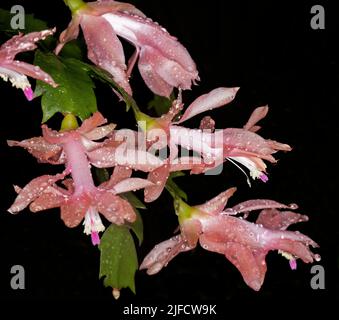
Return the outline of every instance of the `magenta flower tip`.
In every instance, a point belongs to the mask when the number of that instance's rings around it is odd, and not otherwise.
[[[92,244],[95,246],[96,245],[100,245],[100,238],[98,232],[92,232],[91,235]]]
[[[266,174],[262,173],[261,173],[260,177],[259,175],[260,180],[264,182],[265,183],[269,180],[268,176]]]
[[[288,261],[290,262],[289,263],[290,267],[292,270],[296,270],[297,268],[297,263],[296,259],[292,259]]]
[[[34,97],[34,94],[32,89],[30,88],[32,87],[26,87],[23,91],[28,101],[32,101]]]

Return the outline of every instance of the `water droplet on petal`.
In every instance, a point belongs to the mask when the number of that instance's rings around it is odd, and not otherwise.
[[[223,212],[223,213],[228,215],[232,215],[236,214],[236,210],[235,210],[232,208],[226,208]]]
[[[291,204],[290,203],[288,207],[293,210],[297,209],[298,207],[298,205],[294,203]]]

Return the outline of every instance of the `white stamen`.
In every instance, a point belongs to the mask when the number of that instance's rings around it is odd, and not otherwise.
[[[230,157],[226,158],[229,160],[231,159],[241,164],[246,167],[250,171],[250,175],[252,179],[256,179],[261,177],[263,173],[257,167],[255,163],[251,160],[247,158],[243,157]],[[234,161],[233,164],[235,164]],[[237,166],[237,167],[241,168],[238,166]]]
[[[249,187],[251,187],[251,183],[249,178],[247,174],[236,162],[231,159],[231,157],[228,157],[227,160],[228,160],[240,170],[246,177],[247,185],[248,183]],[[236,157],[232,157],[233,159]]]
[[[0,66],[0,77],[5,81],[10,80],[10,81],[14,87],[24,90],[25,89],[31,87],[31,86],[26,76],[17,72]]]
[[[92,232],[101,232],[105,230],[105,229],[104,225],[103,225],[99,214],[95,208],[91,206],[86,213],[85,218],[83,223],[84,227],[84,233],[88,235],[92,234]]]

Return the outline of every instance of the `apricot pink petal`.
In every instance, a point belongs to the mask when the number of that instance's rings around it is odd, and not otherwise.
[[[191,72],[194,79],[197,77],[196,66],[194,62],[185,47],[179,43],[177,39],[171,35],[160,26],[149,19],[146,19],[142,17],[123,13],[108,13],[103,15],[104,18],[108,20],[118,35],[124,38],[142,49],[144,46],[148,46],[158,50],[161,54],[163,56],[170,60],[175,61],[188,71]]]
[[[58,86],[50,75],[42,70],[39,66],[35,66],[25,62],[15,60],[7,67],[12,70],[30,77],[44,82],[52,86],[52,87],[56,87]]]
[[[292,224],[300,222],[308,221],[308,217],[306,215],[302,215],[291,211],[285,211],[281,212],[275,209],[267,209],[261,211],[256,222],[258,224],[260,224],[267,228],[274,230],[285,230]]]
[[[306,262],[310,262],[313,260],[311,251],[306,247],[309,245],[316,247],[318,246],[312,239],[300,233],[289,231],[271,230],[250,222],[231,216],[223,215],[214,218],[203,224],[203,230],[204,234],[214,241],[223,243],[230,242],[235,242],[254,248],[252,249],[278,250],[282,250],[299,257]],[[306,250],[302,249],[304,246]],[[301,246],[297,245],[298,242]]]
[[[65,162],[65,159],[60,146],[53,144],[48,143],[43,137],[33,137],[35,138],[27,139],[22,141],[18,141],[8,140],[7,142],[10,147],[16,146],[25,148],[26,150],[39,160],[39,162],[55,164],[61,164]]]
[[[94,129],[88,132],[83,134],[84,137],[90,140],[99,140],[111,134],[116,126],[115,124],[111,123],[112,124],[105,125]]]
[[[249,247],[240,243],[232,242],[222,243],[224,242],[216,242],[212,240],[207,236],[203,234],[199,239],[200,245],[210,251],[222,254],[239,270],[246,284],[253,289],[257,291],[260,289],[264,281],[264,279],[267,268],[265,260],[266,252],[262,252],[262,250],[253,250]]]
[[[87,153],[90,162],[96,167],[101,168],[113,167],[117,165],[123,166],[127,166],[134,169],[146,172],[149,172],[162,165],[163,163],[160,159],[153,155],[145,151],[139,150],[131,150],[130,156],[126,156],[122,153],[117,151],[117,148],[103,147]]]
[[[110,179],[108,181],[104,182],[100,185],[100,188],[110,189],[112,188],[118,183],[122,181],[131,177],[132,173],[132,170],[133,169],[122,166],[115,166],[115,167],[112,174],[111,175]]]
[[[21,33],[14,36],[6,42],[0,46],[0,60],[5,61],[12,61],[17,54],[22,52],[29,51],[33,50],[37,48],[36,42],[40,40],[44,40],[48,36],[53,35],[56,29],[50,29],[36,32],[32,32],[25,35]]]
[[[173,259],[177,255],[182,252],[188,251],[192,249],[192,247],[188,246],[182,236],[183,235],[178,235],[171,238],[156,245],[149,253],[144,259],[140,266],[140,270],[147,269],[147,274],[152,275],[157,273]]]
[[[88,2],[86,8],[81,10],[88,10],[88,13],[93,13],[99,15],[101,15],[105,13],[123,11],[127,13],[127,12],[131,14],[140,16],[145,18],[145,15],[131,4],[117,1],[109,0],[102,0],[100,1]]]
[[[195,208],[212,215],[217,215],[224,210],[224,209],[227,204],[229,198],[236,192],[236,188],[234,187],[233,187],[221,193],[217,196],[208,201],[203,204],[195,206]]]
[[[76,130],[83,134],[87,134],[94,130],[98,127],[102,125],[107,123],[107,119],[103,117],[103,115],[99,112],[97,111],[90,117],[84,120],[80,127]]]
[[[120,225],[126,221],[131,222],[135,221],[136,217],[135,212],[133,208],[129,203],[129,202],[123,199],[109,191],[104,191],[100,196],[97,201],[97,208],[99,212],[105,216],[107,220],[113,223]]]
[[[282,204],[273,200],[261,199],[257,199],[255,200],[249,200],[238,204],[232,208],[235,213],[239,213],[246,212],[263,209],[274,209],[272,208],[281,209],[290,209],[291,207],[284,204]]]
[[[145,179],[137,178],[128,178],[117,183],[113,188],[114,192],[117,194],[132,191],[134,191],[148,187],[150,187],[154,185],[152,182]]]
[[[159,64],[160,60],[157,55],[155,50],[151,48],[145,47],[140,53],[138,65],[139,70],[142,77],[146,84],[150,89],[154,93],[161,96],[169,97],[173,89],[173,85],[170,84],[164,80],[156,70],[157,64]]]
[[[151,171],[148,175],[147,179],[152,182],[152,185],[145,188],[144,193],[144,199],[147,203],[151,202],[155,200],[159,197],[163,190],[167,181],[168,177],[170,173],[170,166],[167,164],[164,165]]]
[[[268,106],[263,106],[255,109],[252,113],[248,121],[244,126],[244,129],[247,130],[254,132],[255,132],[261,127],[255,126],[257,123],[258,122],[264,118],[265,118],[269,110]]]
[[[128,93],[131,94],[132,92],[126,73],[127,68],[125,62],[125,58],[122,45],[109,22],[104,18],[100,16],[87,15],[83,15],[80,23],[84,34],[88,50],[88,57],[92,62],[108,72],[113,76],[115,81]],[[100,30],[100,35],[98,34],[98,30]]]
[[[61,144],[65,142],[69,139],[72,134],[74,135],[75,132],[73,131],[68,131],[60,132],[55,130],[51,130],[47,125],[41,125],[43,137],[48,143],[55,144]]]
[[[63,47],[66,43],[77,38],[79,34],[79,25],[81,17],[78,15],[74,15],[71,21],[66,29],[61,33],[59,38],[59,42],[55,50],[55,54],[59,54]]]
[[[221,107],[229,103],[234,99],[236,94],[240,87],[228,88],[221,88],[223,87],[212,90],[212,91],[197,98],[186,110],[181,118],[177,123],[181,123],[195,116],[196,115],[206,111]]]
[[[38,32],[32,32],[25,35],[21,34],[14,36],[8,41],[1,45],[0,50],[0,67],[4,68],[19,74],[29,76],[36,79],[43,81],[54,87],[58,86],[57,85],[49,74],[41,70],[39,66],[35,66],[21,61],[13,60],[18,53],[33,50],[37,47],[36,42],[47,37],[55,32],[55,27],[54,29],[46,30]],[[27,82],[27,88],[22,88],[24,91],[26,96],[30,101],[33,97],[32,91],[28,88],[30,88],[28,81]]]
[[[205,171],[206,166],[202,161],[201,157],[181,157],[173,160],[170,166],[170,171],[172,172],[186,170],[191,170],[191,174],[199,174]]]
[[[78,226],[84,218],[86,213],[88,209],[91,204],[91,201],[89,197],[83,196],[79,196],[81,197],[71,197],[65,201],[63,203],[60,208],[61,208],[61,218],[64,222],[67,227],[72,228]]]
[[[228,156],[232,156],[241,155],[241,152],[257,155],[272,162],[276,160],[270,155],[274,153],[278,150],[282,150],[287,151],[291,150],[290,146],[283,144],[276,143],[270,140],[266,140],[257,134],[243,129],[233,128],[228,128],[223,130],[223,137],[222,141],[216,141],[216,143],[223,143],[224,147],[224,153]]]
[[[51,186],[47,188],[46,188],[41,195],[36,198],[30,205],[30,211],[35,212],[41,211],[53,208],[60,207],[61,205],[65,200],[66,195],[55,188]]]
[[[40,195],[42,194],[44,190],[53,184],[57,181],[63,179],[66,173],[61,173],[63,174],[58,174],[54,176],[50,175],[45,175],[34,179],[25,186],[20,192],[12,205],[8,210],[12,214],[19,212],[25,208]]]

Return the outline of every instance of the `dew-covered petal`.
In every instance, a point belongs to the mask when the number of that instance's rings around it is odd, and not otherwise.
[[[42,70],[39,66],[35,66],[25,62],[15,60],[9,65],[7,66],[12,70],[30,77],[34,79],[42,81],[50,85],[54,88],[58,86],[50,75]]]
[[[155,59],[154,54],[152,54],[151,50],[141,50],[138,65],[139,70],[142,77],[146,84],[152,92],[158,95],[162,96],[169,97],[173,90],[173,86],[165,81],[157,72],[155,66]]]
[[[244,126],[243,128],[246,130],[250,131],[255,132],[261,128],[257,126],[256,127],[257,122],[258,122],[264,118],[265,118],[269,110],[268,106],[267,105],[265,106],[259,107],[254,110],[251,115],[248,121]]]
[[[93,115],[87,119],[84,120],[82,124],[77,130],[79,132],[87,137],[86,134],[90,133],[93,130],[102,125],[107,123],[107,119],[103,117],[103,116],[100,112],[96,111],[98,112],[93,113]]]
[[[173,172],[187,170],[191,170],[191,174],[198,174],[203,173],[208,166],[209,165],[206,165],[201,157],[181,157],[175,159],[171,161],[170,168],[170,172]]]
[[[55,188],[51,186],[44,190],[44,192],[33,201],[30,205],[30,211],[35,212],[41,211],[53,208],[60,207],[66,199],[66,195]]]
[[[144,198],[145,202],[151,202],[155,200],[159,197],[162,192],[167,181],[168,177],[170,173],[170,166],[167,164],[164,165],[151,171],[148,175],[147,179],[153,183],[152,185],[145,188],[144,193]]]
[[[154,185],[151,181],[145,179],[137,178],[128,178],[117,183],[113,188],[114,192],[117,194],[132,191],[134,191],[148,187],[150,187]]]
[[[241,156],[241,151],[251,153],[254,155],[256,154],[262,157],[266,155],[270,155],[281,149],[276,149],[274,144],[263,138],[257,134],[243,129],[233,128],[228,128],[223,130],[223,137],[222,141],[217,141],[217,143],[223,143],[224,149],[224,153],[228,156],[234,156],[238,155]]]
[[[222,88],[217,88],[206,94],[202,95],[195,100],[193,102],[186,110],[182,117],[177,123],[181,123],[191,118],[200,113],[220,107],[225,105],[231,102],[234,98],[236,94],[240,87],[229,88],[225,88],[221,87]]]
[[[216,215],[223,211],[225,207],[227,204],[229,198],[235,193],[236,189],[237,188],[233,187],[221,193],[217,196],[203,204],[195,206],[195,208],[212,215]]]
[[[55,144],[48,143],[43,137],[33,137],[35,138],[27,139],[22,141],[18,141],[8,140],[7,142],[9,146],[17,146],[25,148],[26,150],[39,160],[39,162],[55,164],[61,164],[65,162],[65,158],[61,147]]]
[[[42,194],[44,190],[53,184],[57,181],[62,179],[65,175],[65,173],[61,173],[63,174],[58,174],[54,176],[50,175],[45,175],[34,179],[25,186],[20,192],[12,205],[8,210],[11,214],[17,213],[25,208],[33,201]]]
[[[104,191],[98,196],[96,202],[98,210],[101,213],[105,216],[107,220],[118,225],[120,225],[127,221],[128,222],[134,222],[136,218],[136,215],[134,210],[127,200],[123,199],[109,191]]]
[[[72,228],[78,226],[84,218],[87,211],[91,205],[92,201],[91,196],[86,194],[81,194],[80,196],[76,196],[70,197],[61,205],[61,218],[64,222],[67,227]]]
[[[195,247],[199,239],[199,237],[202,233],[202,226],[200,221],[196,219],[191,219],[184,221],[180,226],[180,227],[183,239],[187,241],[187,243],[191,248]]]
[[[87,153],[89,159],[91,163],[95,166],[99,168],[105,168],[117,166],[126,166],[138,170],[146,172],[152,171],[156,168],[160,167],[164,162],[152,154],[142,150],[128,149],[125,153],[125,148],[120,149],[118,148],[102,147]]]
[[[104,0],[100,1],[88,2],[86,7],[80,10],[81,12],[94,14],[97,15],[101,15],[105,13],[114,12],[122,12],[126,14],[135,15],[137,15],[141,17],[146,17],[141,11],[131,4],[123,2],[116,1],[110,0]]]
[[[103,138],[111,134],[116,126],[117,125],[112,123],[110,124],[96,128],[88,132],[83,134],[84,136],[85,137],[90,140],[98,140]]]
[[[58,55],[66,43],[77,38],[79,33],[79,26],[81,18],[81,16],[77,14],[73,16],[71,21],[66,29],[62,32],[61,33],[59,38],[59,42],[54,52]]]
[[[116,166],[114,169],[112,174],[109,180],[105,182],[103,182],[100,186],[100,188],[110,189],[112,188],[118,183],[122,181],[131,177],[132,173],[132,169],[127,167],[120,166]]]
[[[46,124],[41,126],[42,129],[43,137],[48,143],[53,144],[60,144],[64,143],[72,137],[72,133],[74,136],[75,131],[67,131],[61,132],[54,130],[49,129]]]
[[[125,58],[122,45],[109,22],[105,18],[98,16],[82,15],[81,24],[88,50],[88,58],[95,64],[110,73],[114,79],[124,90],[130,94],[132,93],[126,72],[127,68],[125,62]],[[98,30],[100,30],[100,35],[98,34]]]
[[[181,235],[178,235],[156,245],[147,255],[144,259],[140,266],[139,270],[147,269],[147,274],[152,275],[157,273],[164,267],[166,267],[169,262],[176,256],[180,253],[194,249],[188,245]]]
[[[276,209],[266,209],[261,211],[257,219],[256,223],[262,225],[267,228],[274,230],[285,230],[291,225],[299,222],[303,222],[308,221],[308,216],[304,215],[290,211],[284,211],[282,212]]]
[[[300,258],[305,262],[312,262],[315,255],[310,251],[309,246],[315,247],[319,246],[313,240],[297,231],[290,231],[272,230],[256,224],[235,217],[227,216],[221,216],[207,222],[203,222],[204,233],[210,237],[213,241],[226,243],[227,242],[236,242],[250,247],[254,250],[261,249],[266,251],[273,250],[281,250]]]
[[[316,243],[310,238],[297,231],[296,232],[290,231],[271,231],[266,234],[266,240],[265,247],[271,250],[281,250],[301,259],[306,263],[314,262],[315,256],[309,248],[309,246],[318,247],[318,244]]]
[[[196,67],[194,62],[185,47],[179,43],[176,38],[171,36],[167,31],[156,23],[151,21],[151,19],[124,13],[115,13],[113,14],[105,14],[104,17],[110,22],[116,33],[131,42],[141,47],[148,46],[157,49],[161,54],[169,59],[177,62],[188,71],[197,76]]]
[[[256,210],[267,209],[274,209],[272,208],[281,209],[288,209],[292,208],[288,205],[287,205],[277,202],[273,200],[263,199],[256,199],[254,200],[250,200],[242,202],[233,207],[234,212],[237,213],[247,212]],[[297,207],[291,206],[296,209]]]
[[[21,33],[14,36],[6,42],[0,46],[0,60],[6,62],[13,60],[15,56],[19,53],[27,51],[31,51],[37,48],[36,41],[43,40],[47,37],[53,34],[56,30],[55,28],[53,29],[49,29],[25,34]]]
[[[192,82],[199,79],[195,64],[185,47],[183,46],[163,28],[149,19],[134,15],[132,15],[125,13],[109,13],[102,15],[112,26],[116,33],[130,42],[140,49],[140,60],[139,69],[145,77],[148,64],[150,74],[157,75],[163,80],[162,84],[166,83],[170,79],[169,85],[173,86],[174,83],[182,88],[186,89],[190,88]],[[166,92],[166,85],[156,87],[155,81],[153,81],[150,90],[160,89],[163,95],[168,96],[168,87]],[[150,84],[150,77],[147,77]],[[176,75],[173,71],[177,71]]]

